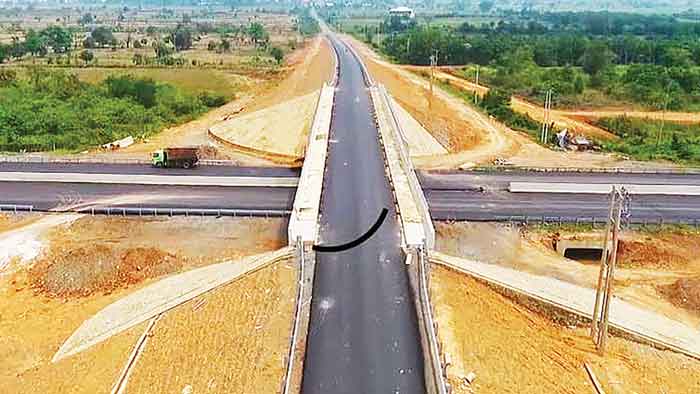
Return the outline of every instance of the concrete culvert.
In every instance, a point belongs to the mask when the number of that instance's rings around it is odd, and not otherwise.
[[[585,262],[599,262],[602,257],[602,249],[598,248],[567,248],[564,253],[564,257],[574,260]]]

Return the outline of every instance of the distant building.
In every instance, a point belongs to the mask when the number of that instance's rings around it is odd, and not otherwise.
[[[389,9],[389,15],[392,17],[398,17],[402,18],[413,19],[415,16],[414,10],[411,8],[403,6],[393,8]]]

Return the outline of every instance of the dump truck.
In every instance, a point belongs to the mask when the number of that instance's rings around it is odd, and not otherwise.
[[[177,148],[166,148],[152,152],[152,165],[156,167],[171,168],[184,168],[186,169],[191,168],[197,165],[199,160],[198,153],[198,148],[186,147],[181,147]]]

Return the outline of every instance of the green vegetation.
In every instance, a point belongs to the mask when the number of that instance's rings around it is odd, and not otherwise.
[[[638,160],[666,160],[688,164],[700,165],[700,125],[682,125],[642,119],[635,119],[624,117],[604,118],[598,121],[597,125],[608,130],[622,138],[615,141],[607,141],[602,143],[603,148],[611,151],[620,152]]]
[[[188,120],[206,111],[208,107],[222,105],[226,98],[211,93],[189,94],[174,86],[126,75],[109,77],[99,84],[82,83],[75,74],[36,68],[28,71],[26,78],[18,78],[12,70],[4,70],[0,82],[0,151],[45,150],[59,149],[73,151],[95,146],[128,136],[149,136],[167,126]]]
[[[700,24],[683,22],[671,17],[607,13],[525,13],[507,20],[477,26],[467,23],[456,27],[434,24],[395,23],[391,18],[377,24],[352,27],[352,33],[359,38],[374,45],[396,62],[417,65],[429,65],[431,56],[437,54],[438,65],[481,65],[483,69],[481,81],[495,87],[511,90],[516,94],[541,102],[547,89],[554,89],[554,106],[602,105],[619,105],[632,104],[653,109],[671,109],[700,110]],[[471,80],[474,76],[471,68],[467,75]]]
[[[320,31],[320,27],[315,19],[311,16],[310,12],[310,8],[306,7],[301,8],[296,8],[291,11],[297,15],[297,29],[302,35],[307,36],[311,36],[316,34]]]
[[[539,138],[540,124],[529,116],[518,113],[511,109],[510,104],[512,92],[501,89],[491,89],[485,96],[477,101],[477,105],[487,113],[514,130],[520,131],[528,134],[537,139]],[[473,102],[474,98],[471,94],[450,85],[449,81],[443,82],[438,83],[446,90],[452,94],[469,102]]]

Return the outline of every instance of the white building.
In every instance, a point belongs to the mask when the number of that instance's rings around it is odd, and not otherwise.
[[[411,8],[403,6],[393,8],[389,9],[389,15],[392,16],[404,17],[405,18],[413,19],[415,16],[414,10]]]

